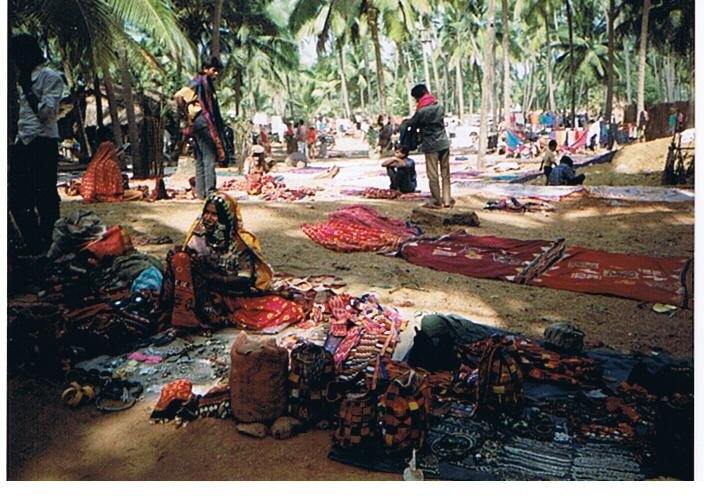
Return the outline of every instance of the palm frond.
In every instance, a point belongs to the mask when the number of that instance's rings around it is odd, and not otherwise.
[[[175,13],[170,3],[166,0],[141,0],[137,1],[127,0],[102,0],[112,9],[115,14],[127,24],[165,44],[169,53],[175,58],[183,60],[186,64],[195,67],[196,62],[195,55],[195,49],[192,42],[184,34],[176,18]]]

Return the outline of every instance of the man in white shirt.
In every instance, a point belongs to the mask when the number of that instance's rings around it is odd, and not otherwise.
[[[11,150],[8,174],[8,206],[24,240],[31,252],[38,254],[45,253],[51,244],[53,225],[60,215],[60,199],[56,187],[58,163],[58,134],[57,116],[64,85],[61,74],[43,65],[45,59],[36,39],[28,34],[20,34],[12,37],[9,46],[9,56],[18,68],[18,87],[20,102],[17,139]]]

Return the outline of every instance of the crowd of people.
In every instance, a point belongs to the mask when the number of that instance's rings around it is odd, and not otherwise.
[[[416,103],[415,113],[406,120],[390,115],[379,115],[374,121],[360,114],[347,118],[335,118],[319,115],[313,118],[281,121],[275,131],[272,124],[255,124],[245,167],[247,174],[266,174],[273,168],[272,145],[275,140],[284,144],[288,165],[301,168],[314,159],[326,157],[337,136],[353,133],[367,138],[371,157],[380,158],[389,175],[390,189],[405,193],[416,191],[417,184],[415,163],[408,155],[418,148],[425,156],[426,168],[432,200],[423,206],[430,208],[450,208],[455,204],[450,192],[449,161],[451,139],[477,137],[459,120],[446,115],[443,107],[424,84],[417,84],[410,92]],[[36,252],[47,249],[51,236],[51,227],[59,214],[59,199],[54,187],[58,169],[55,150],[58,142],[57,111],[63,88],[63,79],[59,73],[43,65],[44,59],[37,40],[28,34],[13,37],[10,53],[19,70],[20,109],[18,138],[12,149],[9,171],[9,205],[15,225]],[[489,137],[489,150],[508,157],[523,158],[543,157],[539,169],[545,176],[547,184],[582,184],[584,174],[576,174],[569,154],[598,151],[601,146],[612,149],[619,127],[613,122],[607,123],[601,118],[587,121],[585,115],[578,115],[574,128],[567,114],[538,111],[522,112],[510,112],[510,120],[499,124],[497,133]],[[233,152],[217,98],[216,82],[224,66],[217,57],[205,59],[198,74],[174,95],[182,125],[182,135],[193,140],[196,160],[194,192],[197,198],[204,199],[217,191],[215,167],[228,163]],[[668,122],[671,133],[683,129],[685,120],[683,112],[672,107]],[[642,110],[633,136],[643,139],[650,120],[648,110]]]

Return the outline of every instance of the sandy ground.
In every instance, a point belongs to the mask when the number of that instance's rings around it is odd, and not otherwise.
[[[330,432],[313,431],[285,441],[255,440],[236,433],[234,421],[207,419],[197,421],[180,430],[171,425],[150,425],[148,420],[155,398],[147,398],[126,412],[102,415],[90,407],[69,411],[59,403],[57,390],[37,380],[16,376],[8,380],[8,480],[401,480],[399,475],[365,471],[327,460]],[[311,242],[300,229],[301,224],[322,221],[327,213],[349,204],[364,203],[389,216],[407,219],[419,201],[362,200],[352,197],[320,198],[310,201],[291,203],[241,201],[246,228],[259,236],[265,254],[276,271],[299,275],[334,274],[346,280],[350,294],[376,293],[383,304],[410,307],[411,311],[454,313],[487,324],[508,328],[538,337],[549,322],[570,320],[586,331],[588,342],[601,341],[608,347],[624,351],[662,349],[676,356],[693,356],[693,311],[680,309],[670,316],[653,312],[651,304],[625,299],[522,286],[466,277],[414,266],[399,259],[368,253],[343,254],[329,251]],[[578,195],[554,204],[555,212],[521,214],[482,210],[486,197],[458,195],[456,209],[477,211],[482,226],[467,229],[468,233],[528,239],[553,239],[564,237],[569,245],[633,254],[694,256],[694,202],[667,203],[617,202]],[[178,242],[203,205],[197,201],[164,201],[90,205],[107,225],[120,224],[137,236],[168,236]],[[660,140],[651,143],[632,145],[617,154],[612,163],[587,168],[587,184],[657,185],[669,142]],[[170,245],[140,245],[140,249],[163,257]],[[72,198],[62,203],[62,214],[87,207]],[[344,170],[359,159],[340,159],[323,165],[339,164]],[[378,177],[378,186],[385,187],[388,179]]]

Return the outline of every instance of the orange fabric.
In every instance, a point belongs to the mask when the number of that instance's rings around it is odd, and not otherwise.
[[[225,297],[224,301],[230,311],[228,317],[233,324],[240,327],[257,330],[271,329],[286,324],[291,324],[302,320],[304,316],[303,308],[299,304],[275,295],[247,297]]]
[[[178,252],[173,255],[171,262],[174,276],[173,297],[173,308],[171,316],[171,325],[179,327],[195,328],[200,326],[200,322],[195,314],[196,299],[191,271],[191,260],[189,255],[185,252]]]
[[[309,128],[307,132],[307,140],[306,140],[308,144],[314,144],[316,140],[317,134],[314,128]]]
[[[89,251],[99,259],[110,256],[119,256],[133,248],[129,234],[118,225],[109,227],[99,240],[88,243],[83,249]]]
[[[155,410],[164,410],[175,400],[186,402],[190,400],[193,396],[192,389],[192,382],[187,379],[177,379],[166,385],[162,388],[159,400],[155,406]]]
[[[80,192],[83,197],[85,203],[100,202],[113,202],[122,201],[124,190],[122,175],[115,147],[112,143],[107,141],[102,143],[95,154],[82,178]]]

